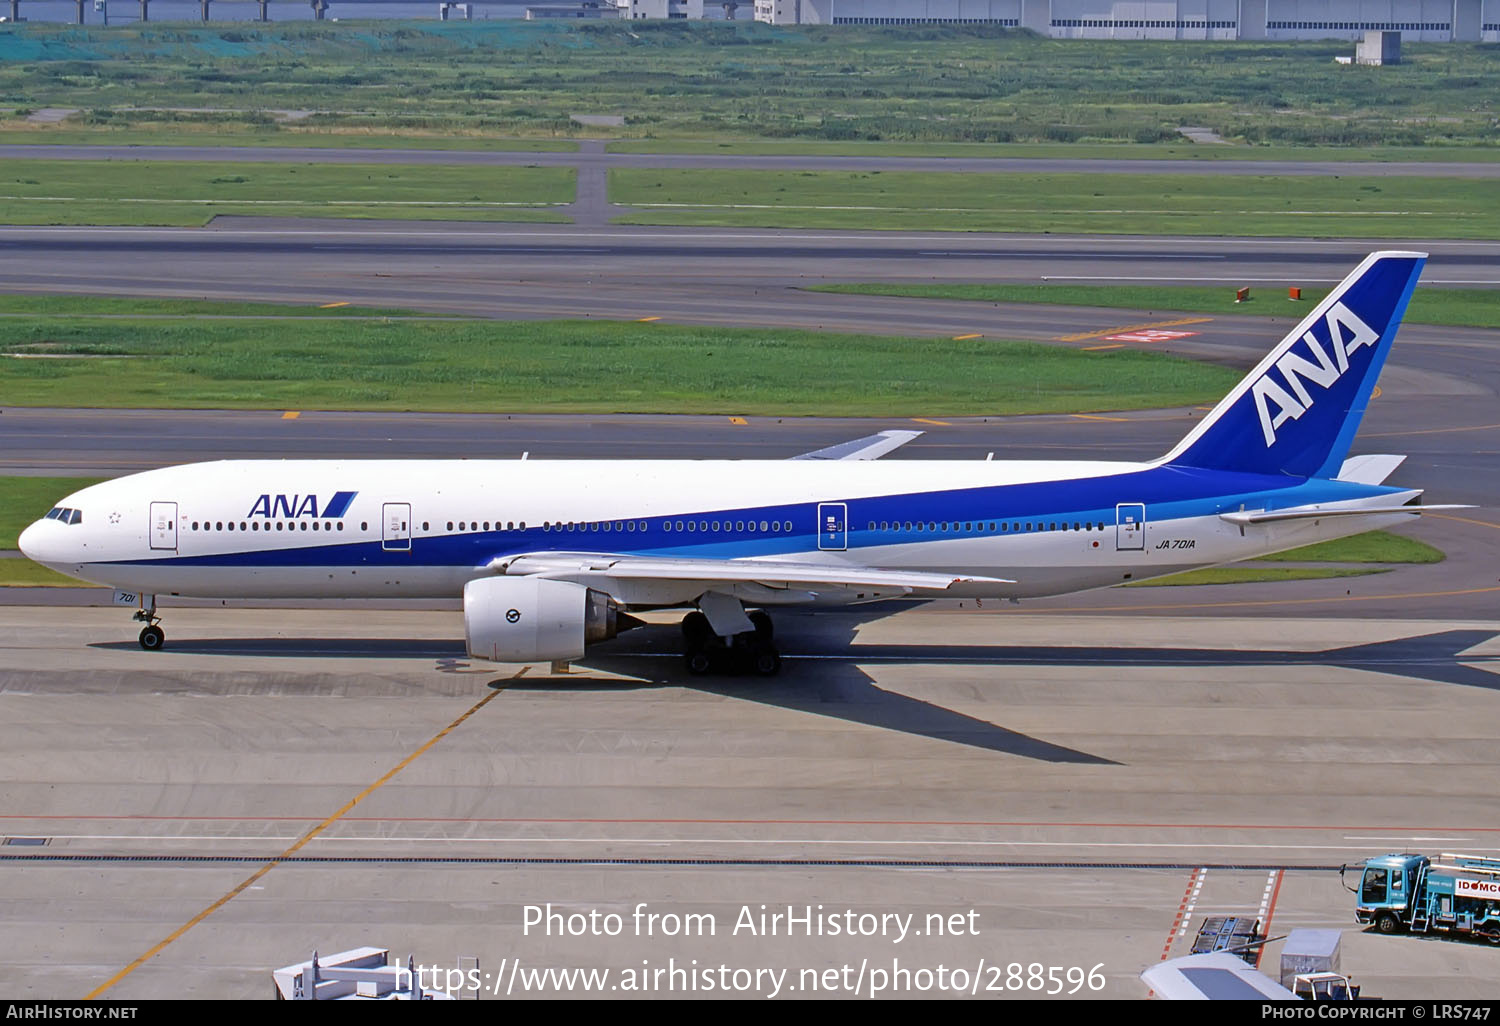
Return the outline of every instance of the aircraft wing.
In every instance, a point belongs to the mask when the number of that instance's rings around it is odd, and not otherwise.
[[[887,430],[868,436],[792,457],[793,460],[874,460],[911,441],[924,432],[913,430]]]
[[[544,552],[507,557],[489,564],[492,571],[507,575],[534,575],[572,578],[592,576],[621,580],[640,580],[744,583],[776,588],[798,588],[859,587],[894,590],[945,590],[957,583],[1015,583],[1006,579],[966,575],[895,570],[855,566],[762,559],[660,558],[593,553]]]
[[[1252,968],[1237,955],[1223,952],[1216,952],[1183,957],[1162,962],[1143,971],[1139,977],[1160,997],[1167,1000],[1294,1000],[1296,995],[1271,978]]]

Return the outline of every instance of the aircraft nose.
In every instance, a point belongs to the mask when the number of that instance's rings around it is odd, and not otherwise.
[[[44,520],[38,520],[23,530],[18,539],[18,547],[27,558],[39,563],[54,561],[51,549],[55,547],[47,544],[44,538],[50,525]]]

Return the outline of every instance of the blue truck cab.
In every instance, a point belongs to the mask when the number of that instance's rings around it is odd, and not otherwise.
[[[1500,858],[1442,853],[1437,862],[1416,853],[1385,854],[1365,861],[1357,889],[1356,920],[1363,925],[1373,924],[1380,933],[1392,934],[1404,929],[1416,933],[1437,932],[1478,937],[1500,945]]]
[[[1425,856],[1410,854],[1388,854],[1366,860],[1357,891],[1356,920],[1363,925],[1374,923],[1382,933],[1395,933],[1411,920],[1413,899],[1419,878],[1430,865],[1430,859]]]

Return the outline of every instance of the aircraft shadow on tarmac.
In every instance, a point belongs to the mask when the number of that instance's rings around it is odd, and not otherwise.
[[[802,640],[797,619],[788,617],[778,639],[787,655],[781,677],[690,676],[679,662],[680,637],[675,626],[651,625],[592,650],[567,676],[502,678],[492,682],[509,690],[598,691],[687,687],[702,692],[1048,762],[1118,766],[1113,760],[1056,744],[942,706],[880,687],[860,666],[874,664],[1002,667],[1011,666],[1096,667],[1101,676],[1121,667],[1212,670],[1224,668],[1310,666],[1364,670],[1441,683],[1500,691],[1500,656],[1463,656],[1466,651],[1498,637],[1493,630],[1461,629],[1318,651],[1234,650],[1084,646],[849,644],[862,618],[850,616],[839,622],[821,622],[815,636]],[[490,675],[492,668],[466,659],[463,644],[430,639],[377,639],[277,638],[180,640],[152,660],[182,654],[336,659],[381,658],[433,659],[439,672]],[[101,649],[133,650],[134,643],[116,642],[93,645]],[[589,670],[618,674],[626,680],[590,677]],[[798,659],[798,651],[819,653]]]
[[[816,660],[787,655],[783,675],[773,680],[744,677],[692,677],[674,659],[643,659],[659,646],[658,656],[671,652],[673,635],[664,630],[623,652],[620,641],[598,649],[578,665],[650,681],[805,712],[1049,762],[1118,765],[1112,760],[1055,744],[923,700],[884,689],[858,667],[873,664],[997,667],[1016,666],[1097,667],[1101,677],[1120,667],[1201,668],[1320,666],[1373,671],[1450,684],[1500,690],[1500,674],[1471,664],[1490,664],[1500,671],[1500,656],[1463,657],[1462,653],[1498,636],[1492,630],[1456,630],[1321,651],[1247,651],[1113,647],[973,645],[861,644],[836,649],[822,632]],[[513,687],[569,687],[567,682],[540,680],[509,684]]]

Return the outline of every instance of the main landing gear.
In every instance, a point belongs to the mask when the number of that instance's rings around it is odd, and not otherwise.
[[[684,664],[689,673],[699,677],[713,671],[741,673],[751,672],[764,677],[776,676],[781,670],[781,659],[773,643],[774,626],[769,615],[760,609],[746,615],[742,608],[736,610],[742,623],[733,625],[731,615],[731,626],[748,626],[749,630],[741,630],[726,634],[717,632],[709,616],[699,610],[690,613],[681,621],[685,645]]]
[[[133,615],[133,620],[146,623],[139,635],[139,644],[145,651],[159,651],[165,646],[165,633],[159,626],[160,618],[156,614],[154,595],[149,598],[150,603],[149,608],[143,604]]]

